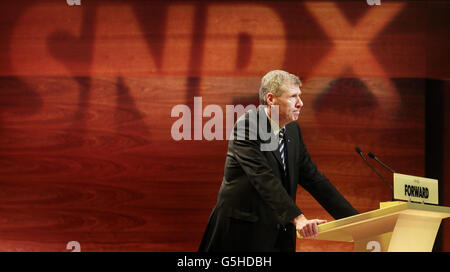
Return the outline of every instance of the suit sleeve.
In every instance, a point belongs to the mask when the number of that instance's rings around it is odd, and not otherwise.
[[[358,214],[357,210],[352,207],[352,206],[335,187],[317,168],[314,162],[312,161],[304,143],[302,139],[300,127],[297,125],[300,141],[300,177],[299,184],[307,190],[319,203],[328,213],[336,219],[342,218]]]
[[[281,181],[273,172],[267,160],[260,149],[260,141],[258,140],[238,140],[235,138],[230,144],[232,145],[231,149],[233,152],[236,159],[249,179],[249,181],[259,194],[262,199],[273,209],[278,216],[280,223],[284,225],[288,224],[293,219],[302,213],[293,200],[283,187]]]

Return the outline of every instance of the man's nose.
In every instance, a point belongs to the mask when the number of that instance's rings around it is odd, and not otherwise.
[[[304,104],[303,103],[301,99],[299,98],[296,104],[296,107],[299,108],[303,107]]]

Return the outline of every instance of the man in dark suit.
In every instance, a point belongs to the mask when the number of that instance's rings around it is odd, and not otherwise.
[[[219,191],[216,205],[211,215],[199,249],[201,251],[296,251],[296,229],[304,238],[312,238],[318,235],[318,225],[327,221],[318,219],[307,219],[295,202],[297,186],[299,184],[303,187],[336,219],[354,215],[358,213],[318,169],[311,159],[303,142],[300,128],[296,121],[303,105],[301,98],[301,83],[298,77],[281,70],[268,72],[262,79],[259,95],[261,105],[255,110],[251,110],[239,118],[233,129],[233,136],[229,143],[225,165],[223,180]]]

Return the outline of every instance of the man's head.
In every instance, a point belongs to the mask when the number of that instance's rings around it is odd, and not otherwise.
[[[297,120],[303,103],[300,98],[301,92],[300,88],[302,83],[298,77],[285,71],[279,70],[274,70],[266,74],[262,79],[259,94],[260,100],[260,104],[268,106],[270,114],[272,106],[279,106],[279,124],[281,128],[288,123]]]

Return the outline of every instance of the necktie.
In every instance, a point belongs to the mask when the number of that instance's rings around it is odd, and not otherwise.
[[[286,169],[285,152],[285,143],[284,138],[285,132],[285,128],[282,128],[279,133],[279,144],[278,149],[280,153],[281,157],[282,164],[283,166],[284,172],[286,175]]]

